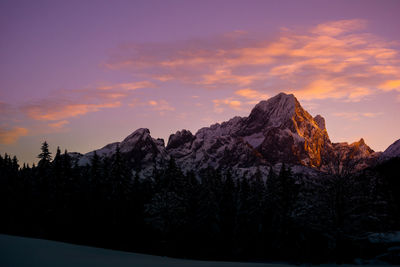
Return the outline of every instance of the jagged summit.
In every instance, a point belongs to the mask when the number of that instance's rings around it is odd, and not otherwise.
[[[279,93],[279,94],[267,100],[263,100],[258,103],[254,108],[253,110],[255,109],[259,109],[265,111],[267,111],[274,110],[275,115],[276,114],[284,113],[288,113],[292,114],[294,112],[295,106],[297,99],[293,96],[295,95],[291,94]]]
[[[123,142],[128,142],[129,140],[146,137],[146,136],[150,136],[150,130],[146,128],[140,128],[136,130],[131,134],[124,139]]]
[[[130,159],[132,170],[143,175],[151,175],[153,170],[163,168],[163,164],[173,157],[178,165],[185,171],[191,170],[197,172],[209,168],[228,170],[237,177],[244,176],[250,176],[259,170],[265,173],[274,165],[282,162],[297,166],[303,166],[326,172],[338,170],[337,166],[346,161],[346,165],[361,163],[362,168],[377,156],[366,144],[363,139],[353,144],[341,143],[335,144],[330,141],[326,128],[325,119],[320,115],[313,117],[304,109],[293,94],[280,93],[266,101],[261,101],[253,108],[248,117],[235,117],[226,122],[214,124],[200,129],[194,134],[184,129],[170,135],[166,148],[164,144],[164,140],[152,138],[148,129],[142,128],[135,131],[119,143],[112,143],[96,151],[101,157],[110,157],[114,152],[118,144],[121,151]],[[89,152],[80,159],[81,164],[89,162],[93,152]]]
[[[249,116],[249,121],[260,120],[267,120],[269,124],[277,125],[283,123],[288,119],[289,119],[293,116],[295,112],[297,99],[291,94],[280,93],[274,97],[270,98],[271,99],[261,101],[254,107]]]
[[[192,133],[190,131],[183,129],[182,131],[178,131],[174,134],[171,134],[168,141],[167,145],[167,149],[171,149],[179,147],[187,143],[192,141],[194,137]]]

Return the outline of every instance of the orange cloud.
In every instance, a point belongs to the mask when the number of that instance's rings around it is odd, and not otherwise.
[[[102,90],[122,89],[127,90],[134,90],[144,88],[148,88],[155,87],[155,84],[149,81],[139,81],[141,82],[124,83],[120,83],[112,85],[106,86],[101,86],[97,87],[97,89]]]
[[[148,103],[148,105],[152,107],[153,109],[154,110],[162,112],[169,111],[173,111],[176,109],[170,105],[167,101],[162,99],[163,100],[154,101],[156,100],[150,100]]]
[[[69,124],[69,121],[65,120],[61,120],[63,121],[59,121],[54,123],[49,123],[48,126],[54,129],[59,129],[63,128],[66,124]]]
[[[165,82],[180,82],[207,88],[228,88],[235,92],[246,86],[256,91],[262,89],[271,94],[288,88],[300,98],[309,99],[318,99],[333,98],[345,101],[359,101],[369,95],[398,88],[398,79],[400,72],[400,62],[397,44],[382,39],[365,31],[367,24],[366,20],[355,19],[326,22],[310,28],[294,31],[287,28],[274,37],[251,36],[246,32],[227,34],[215,38],[166,44],[127,45],[114,53],[105,66],[114,69],[128,69],[140,75]]]
[[[266,94],[261,93],[255,90],[253,90],[248,88],[246,89],[242,89],[235,91],[235,94],[243,97],[248,99],[255,100],[265,100],[269,98],[270,97]]]
[[[232,75],[231,70],[225,69],[217,69],[214,73],[210,74],[203,75],[203,80],[199,82],[199,84],[211,86],[215,87],[221,84],[234,84],[241,85],[241,86],[250,84],[259,77],[256,76],[258,75]]]
[[[384,114],[381,112],[376,113],[366,112],[365,113],[359,112],[340,112],[338,113],[333,113],[334,116],[339,117],[340,117],[354,121],[357,121],[364,117],[365,118],[375,118]]]
[[[28,129],[21,127],[15,127],[11,129],[8,129],[0,128],[0,143],[3,144],[12,144],[16,142],[20,137],[25,136],[28,134]]]
[[[366,22],[363,20],[358,19],[354,19],[352,20],[343,20],[330,22],[318,25],[314,30],[312,30],[313,33],[321,35],[336,36],[344,33],[362,29],[366,27]]]
[[[155,75],[151,78],[164,82],[169,81],[174,79],[175,78],[171,75]]]
[[[214,106],[214,111],[218,113],[220,113],[224,111],[224,106],[237,110],[241,110],[242,103],[240,101],[229,98],[225,99],[215,99],[213,100]]]
[[[380,88],[386,91],[395,90],[396,90],[400,91],[400,80],[389,80],[387,81],[386,81],[380,85]]]
[[[105,108],[113,108],[121,106],[121,102],[114,102],[99,104],[65,104],[57,105],[53,104],[47,105],[32,105],[24,108],[24,110],[28,116],[36,120],[46,121],[50,121],[61,120],[68,118],[75,117],[86,114],[86,113],[95,112]]]

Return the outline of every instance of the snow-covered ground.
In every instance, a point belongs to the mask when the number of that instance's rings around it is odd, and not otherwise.
[[[91,247],[75,245],[59,242],[29,238],[25,238],[5,235],[0,235],[0,267],[38,266],[49,267],[62,267],[69,266],[73,267],[90,266],[102,267],[103,266],[122,267],[126,266],[151,267],[163,266],[164,267],[179,267],[183,266],[194,267],[212,266],[219,267],[237,266],[242,267],[275,266],[289,266],[291,265],[279,264],[251,263],[221,262],[201,261],[177,259],[143,254],[131,253]]]

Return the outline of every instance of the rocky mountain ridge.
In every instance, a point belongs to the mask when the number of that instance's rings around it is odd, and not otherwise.
[[[268,173],[270,168],[282,162],[293,166],[300,172],[312,172],[341,173],[360,170],[372,164],[378,160],[381,154],[373,151],[362,139],[351,144],[345,143],[332,143],[327,132],[324,118],[320,115],[313,117],[302,107],[294,95],[281,93],[265,101],[259,102],[253,109],[248,117],[235,117],[225,122],[202,128],[194,134],[187,130],[178,131],[170,136],[166,147],[163,140],[151,138],[149,129],[139,129],[135,131],[121,142],[113,143],[95,151],[101,157],[111,157],[115,152],[117,145],[128,160],[132,171],[142,176],[150,176],[155,169],[162,169],[172,156],[182,170],[199,172],[208,168],[218,169],[232,172],[234,176],[250,176],[257,172]],[[89,164],[94,151],[75,157],[80,165]]]

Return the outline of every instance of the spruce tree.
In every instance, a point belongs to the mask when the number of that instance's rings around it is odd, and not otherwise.
[[[49,147],[47,142],[45,140],[42,144],[41,148],[41,152],[38,156],[39,160],[38,166],[41,167],[45,167],[49,164],[52,159],[51,154],[51,152],[49,152]]]

